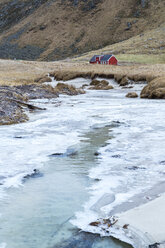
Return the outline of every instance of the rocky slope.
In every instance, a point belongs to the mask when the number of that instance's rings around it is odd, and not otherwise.
[[[165,22],[165,2],[161,0],[88,0],[11,0],[2,0],[0,4],[0,58],[23,59],[34,60],[38,59],[43,60],[56,60],[79,54],[125,40],[138,34],[158,27]]]

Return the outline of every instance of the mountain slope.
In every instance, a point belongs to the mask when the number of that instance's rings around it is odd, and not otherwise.
[[[101,48],[107,45],[120,42],[147,31],[158,27],[165,22],[165,2],[161,0],[110,0],[22,0],[2,0],[0,6],[0,58],[10,58],[36,60],[54,60],[66,58],[74,55]]]

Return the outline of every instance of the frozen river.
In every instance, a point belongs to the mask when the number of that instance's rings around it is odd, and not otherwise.
[[[30,121],[22,124],[0,127],[0,248],[97,248],[101,247],[122,248],[130,246],[107,237],[101,238],[97,233],[101,232],[96,228],[88,224],[100,218],[105,218],[122,209],[134,200],[137,204],[136,199],[148,201],[159,193],[150,194],[152,188],[164,182],[165,166],[165,100],[153,100],[124,98],[128,91],[135,91],[139,94],[143,85],[135,85],[133,89],[122,89],[114,82],[109,80],[114,86],[114,90],[104,91],[93,91],[87,90],[87,94],[75,96],[61,96],[57,99],[49,100],[34,100],[35,105],[48,108],[48,110],[29,114]],[[69,82],[78,85],[90,82],[84,79],[77,79]],[[111,235],[102,231],[100,235],[107,236]]]

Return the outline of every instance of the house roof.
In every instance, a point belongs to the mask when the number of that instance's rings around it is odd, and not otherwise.
[[[96,61],[96,57],[100,57],[100,55],[95,55],[91,58],[90,62],[95,62]]]
[[[113,55],[105,55],[99,60],[102,62],[108,61]]]

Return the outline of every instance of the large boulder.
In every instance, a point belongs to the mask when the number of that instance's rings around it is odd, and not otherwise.
[[[159,88],[154,90],[153,90],[151,94],[150,98],[155,99],[165,99],[165,88]]]
[[[100,80],[94,79],[93,79],[90,84],[92,86],[96,86],[100,84]]]
[[[165,99],[165,77],[159,77],[155,79],[148,83],[149,84],[145,86],[141,92],[140,97],[141,95],[141,98],[160,99]]]

